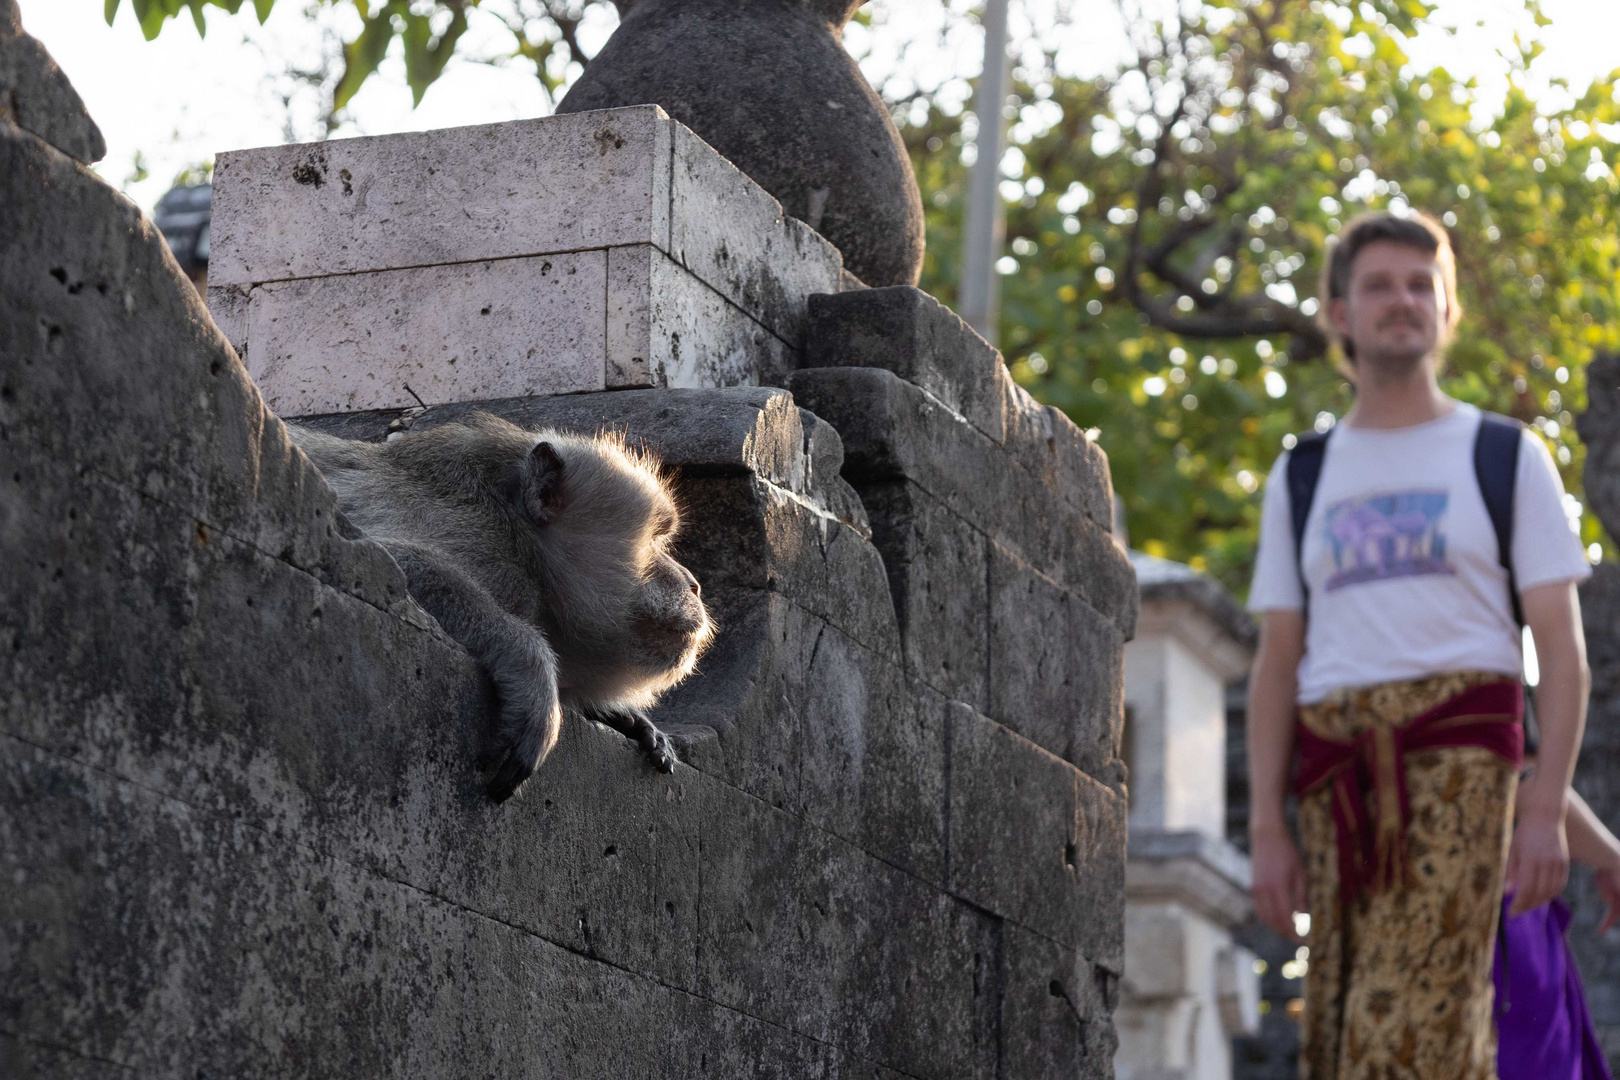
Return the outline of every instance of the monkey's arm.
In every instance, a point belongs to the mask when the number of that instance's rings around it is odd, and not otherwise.
[[[620,732],[640,745],[660,772],[671,773],[678,760],[672,744],[667,735],[656,727],[644,711],[633,708],[583,706],[581,710],[587,719],[602,723]]]
[[[383,539],[382,543],[402,569],[412,597],[439,622],[442,628],[484,667],[496,685],[502,705],[493,743],[481,757],[481,765],[498,767],[486,788],[496,803],[506,800],[532,774],[557,741],[561,722],[555,654],[539,629],[504,611],[484,589],[446,558],[428,548],[406,541]]]

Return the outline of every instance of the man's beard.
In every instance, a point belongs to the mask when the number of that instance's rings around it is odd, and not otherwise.
[[[1364,347],[1359,344],[1356,350],[1357,367],[1368,369],[1391,381],[1400,380],[1410,376],[1437,347],[1437,342],[1431,339],[1419,344],[1408,345],[1372,344]],[[1413,326],[1418,324],[1406,323]]]

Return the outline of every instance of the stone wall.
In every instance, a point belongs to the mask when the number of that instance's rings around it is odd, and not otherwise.
[[[1610,829],[1620,832],[1620,566],[1606,562],[1595,567],[1593,577],[1582,586],[1580,593],[1592,683],[1586,731],[1574,785]],[[1576,865],[1568,895],[1574,913],[1569,940],[1582,972],[1587,999],[1612,1069],[1620,1070],[1620,932],[1596,934],[1605,907],[1585,869]],[[1591,510],[1598,515],[1610,537],[1620,537],[1620,356],[1596,358],[1587,369],[1588,410],[1578,418],[1578,430],[1588,449],[1582,486]]]
[[[622,429],[660,452],[674,474],[688,520],[679,553],[703,582],[723,629],[701,672],[662,707],[686,764],[657,776],[622,736],[576,719],[522,796],[498,808],[484,798],[472,763],[490,717],[491,691],[467,656],[407,597],[399,571],[378,547],[343,535],[329,488],[295,449],[148,222],[88,169],[5,116],[0,132],[0,587],[0,1075],[23,1077],[169,1076],[970,1077],[1110,1076],[1121,952],[1125,831],[1119,742],[1121,650],[1135,620],[1135,578],[1110,534],[1107,463],[1072,425],[1013,386],[998,356],[925,295],[903,288],[814,298],[790,389],[645,389],[481,402],[523,424]],[[312,419],[356,437],[382,438],[390,425],[440,423],[466,405]]]

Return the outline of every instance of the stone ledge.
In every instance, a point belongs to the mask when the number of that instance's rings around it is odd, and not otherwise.
[[[298,417],[298,423],[339,437],[377,442],[403,424],[426,427],[453,422],[473,411],[489,412],[530,431],[550,427],[584,433],[621,432],[687,478],[753,475],[808,502],[868,538],[871,532],[863,506],[840,476],[844,452],[837,431],[807,411],[796,407],[789,392],[760,386],[714,389],[621,390],[606,394],[550,395],[452,403],[423,410],[383,410]]]
[[[1238,928],[1251,916],[1253,908],[1249,895],[1250,869],[1248,858],[1228,843],[1195,831],[1168,831],[1131,829],[1125,877],[1126,894],[1132,902],[1172,901],[1191,908],[1229,931]]]
[[[233,151],[219,155],[215,170],[210,282],[234,285],[573,252],[632,244],[669,245],[671,122],[656,105],[564,117]]]

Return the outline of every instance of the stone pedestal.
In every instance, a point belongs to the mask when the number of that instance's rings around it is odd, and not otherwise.
[[[717,387],[775,381],[799,362],[810,294],[839,291],[843,267],[837,249],[783,210],[765,191],[655,105],[458,129],[247,150],[219,155],[215,173],[209,306],[274,412],[292,416],[631,387]]]
[[[1115,1063],[1117,1080],[1229,1080],[1232,1075],[1231,1037],[1258,1030],[1260,997],[1255,955],[1233,941],[1232,930],[1250,915],[1248,860],[1230,846],[1195,832],[1132,831],[1126,877],[1125,972],[1121,1005],[1115,1016],[1121,1046]]]
[[[1231,1080],[1231,1037],[1258,1030],[1260,995],[1255,956],[1234,941],[1234,932],[1250,918],[1248,859],[1225,840],[1225,687],[1251,660],[1256,628],[1232,597],[1213,580],[1182,565],[1133,552],[1141,596],[1136,638],[1125,647],[1126,757],[1130,773],[1129,852],[1126,873],[1125,973],[1116,1021],[1121,1044],[1115,1068],[1119,1080]]]

